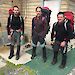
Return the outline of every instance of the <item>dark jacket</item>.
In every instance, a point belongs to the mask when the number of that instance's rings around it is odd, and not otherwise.
[[[35,17],[32,19],[32,36],[37,34],[38,35],[42,37],[43,39],[46,35],[47,31],[47,19],[46,21],[45,17],[40,16],[39,18]]]
[[[16,30],[21,29],[22,30],[22,34],[24,34],[24,21],[22,17],[21,18],[20,20],[20,16],[16,17],[13,15],[12,16],[12,20],[11,18],[11,14],[8,18],[7,29],[8,35],[10,35],[10,29]]]
[[[68,20],[66,24],[66,27],[65,25],[65,21],[61,22],[63,23],[58,23],[58,22],[53,24],[53,26],[51,36],[51,41],[53,41],[54,36],[55,38],[55,40],[62,42],[62,41],[66,41],[67,42],[71,39],[72,35],[72,31],[70,25],[70,21]]]

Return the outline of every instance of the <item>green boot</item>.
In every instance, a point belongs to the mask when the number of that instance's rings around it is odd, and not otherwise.
[[[10,54],[8,58],[9,59],[11,59],[14,55],[14,46],[12,45],[10,45]]]
[[[18,45],[17,48],[16,56],[16,60],[18,60],[20,56],[20,45]]]
[[[46,54],[46,48],[44,46],[43,51],[43,59],[45,63],[47,59]]]
[[[33,60],[36,55],[36,47],[33,47],[32,52],[31,60],[32,58]]]

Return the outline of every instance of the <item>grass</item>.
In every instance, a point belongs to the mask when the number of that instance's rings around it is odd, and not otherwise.
[[[30,69],[30,67],[23,65],[15,65],[7,61],[6,63],[8,64],[4,67],[2,68],[0,68],[0,75],[36,75],[34,70]]]

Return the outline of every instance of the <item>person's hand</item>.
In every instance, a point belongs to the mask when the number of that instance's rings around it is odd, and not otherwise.
[[[20,38],[22,41],[24,38],[24,36],[22,34]]]
[[[54,43],[54,41],[51,41],[51,45],[55,44]]]
[[[19,29],[15,31],[20,32],[21,32],[21,29]]]
[[[8,35],[8,39],[10,40],[11,39],[11,35]]]
[[[10,32],[13,32],[15,30],[11,29],[10,28]]]
[[[67,44],[66,43],[64,40],[63,42],[61,42],[60,46],[63,47]]]

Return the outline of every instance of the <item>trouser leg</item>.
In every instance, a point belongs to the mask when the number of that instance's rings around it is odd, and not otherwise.
[[[37,35],[33,35],[32,38],[32,45],[33,49],[32,50],[32,54],[31,59],[35,59],[34,58],[36,55],[36,49],[38,40],[38,36]]]
[[[10,45],[10,54],[8,58],[11,59],[14,55],[14,45]]]
[[[67,59],[67,47],[64,47],[62,51],[62,58],[61,63],[59,67],[61,68],[65,68]]]
[[[53,48],[53,58],[51,64],[53,65],[57,63],[57,58],[60,45],[59,46],[60,42],[56,41],[55,42]]]
[[[59,68],[65,68],[66,64],[67,56],[66,54],[62,54],[62,60],[60,65]]]
[[[17,49],[16,56],[16,60],[18,60],[20,56],[20,45],[17,45]]]
[[[51,63],[53,65],[57,63],[57,61],[58,51],[54,51],[54,55]]]
[[[43,59],[45,63],[47,59],[46,52],[46,48],[45,47],[41,48],[43,49]]]
[[[47,59],[46,52],[45,42],[44,38],[39,37],[40,46],[42,49],[43,59],[45,63]]]
[[[15,36],[17,44],[17,49],[16,56],[16,60],[18,60],[20,56],[20,45],[21,39],[20,41],[21,33],[22,32],[15,32]]]

